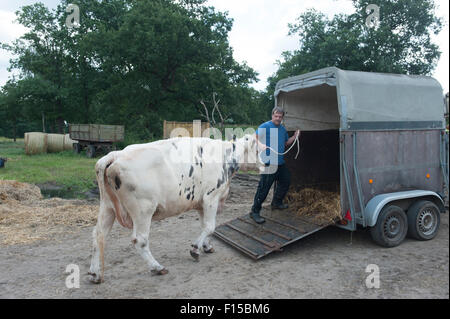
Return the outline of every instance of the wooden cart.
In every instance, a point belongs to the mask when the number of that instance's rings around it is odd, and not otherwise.
[[[113,143],[116,142],[123,141],[124,137],[124,126],[118,125],[83,124],[69,124],[69,130],[70,138],[77,141],[77,143],[73,143],[74,152],[79,153],[86,147],[86,156],[93,159],[97,150],[102,149],[108,152],[113,150]]]

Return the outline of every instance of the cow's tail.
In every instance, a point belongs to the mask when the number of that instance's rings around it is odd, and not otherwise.
[[[127,217],[125,222],[122,217],[122,207],[119,200],[117,196],[113,190],[108,180],[107,173],[108,168],[113,164],[115,160],[114,155],[111,153],[106,156],[100,159],[97,163],[95,168],[96,172],[96,176],[99,189],[100,197],[100,201],[105,205],[106,200],[111,202],[117,219],[119,223],[123,226],[128,228],[132,228],[132,221]],[[99,252],[101,264],[101,278],[104,278],[104,244],[105,240],[104,235],[102,231],[96,231],[96,236]]]
[[[97,179],[100,191],[101,200],[110,200],[112,204],[113,208],[115,212],[115,216],[117,220],[122,226],[127,228],[132,229],[133,223],[128,213],[124,208],[120,201],[114,188],[118,190],[117,184],[120,179],[119,174],[119,170],[116,162],[113,156],[111,156],[103,161],[98,163],[97,175]],[[108,156],[113,154],[110,153]]]

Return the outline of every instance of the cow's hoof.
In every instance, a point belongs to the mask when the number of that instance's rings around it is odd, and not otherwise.
[[[193,257],[195,261],[199,261],[199,253],[193,250],[190,250],[190,255]]]
[[[94,273],[88,272],[89,278],[88,276],[89,281],[93,284],[98,284],[102,283],[103,280],[102,279],[99,275]]]
[[[165,275],[169,273],[169,271],[165,268],[164,268],[160,270],[152,270],[152,274],[157,275]]]
[[[204,252],[208,254],[216,252],[215,251],[213,247],[212,247],[209,249],[208,249],[205,247],[203,247]]]

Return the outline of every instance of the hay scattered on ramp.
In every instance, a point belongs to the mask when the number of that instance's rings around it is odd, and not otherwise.
[[[300,190],[295,190],[291,189],[287,194],[286,198],[291,210],[300,216],[304,216],[312,219],[316,223],[320,225],[333,224],[342,219],[340,204],[340,195],[339,193],[309,188],[305,188]]]
[[[0,244],[6,245],[17,244],[28,244],[38,240],[47,240],[58,234],[64,233],[75,232],[82,228],[92,226],[96,224],[98,209],[98,204],[90,204],[85,201],[79,200],[66,200],[58,198],[43,199],[39,188],[34,185],[12,181],[0,181]]]

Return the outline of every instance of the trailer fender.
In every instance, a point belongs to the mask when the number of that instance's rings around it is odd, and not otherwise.
[[[365,208],[364,214],[364,218],[367,224],[367,226],[371,227],[375,226],[380,212],[386,204],[395,201],[405,199],[409,199],[423,197],[430,197],[437,198],[440,208],[444,207],[444,203],[441,197],[436,193],[431,191],[421,190],[415,190],[411,191],[407,191],[391,193],[381,194],[374,197],[368,202]]]

